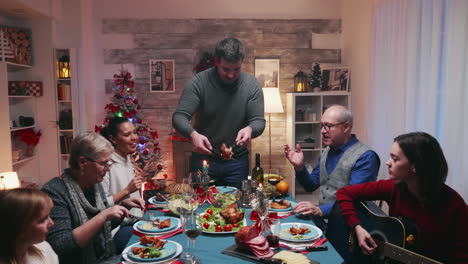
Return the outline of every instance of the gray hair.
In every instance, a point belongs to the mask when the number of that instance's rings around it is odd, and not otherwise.
[[[215,57],[219,60],[222,58],[231,63],[234,63],[243,60],[243,59],[245,55],[245,50],[243,45],[240,40],[239,40],[235,38],[227,38],[222,40],[217,44],[217,45],[215,49]]]
[[[343,105],[339,105],[335,104],[337,105],[333,105],[330,107],[336,108],[338,115],[339,122],[346,122],[350,124],[352,128],[353,124],[353,115],[351,111],[344,106]]]
[[[70,155],[69,164],[72,169],[79,169],[79,161],[80,157],[86,157],[93,160],[98,160],[99,156],[105,153],[113,153],[114,149],[111,143],[106,139],[102,136],[96,133],[92,132],[85,132],[80,134],[74,138],[71,147],[71,151]]]

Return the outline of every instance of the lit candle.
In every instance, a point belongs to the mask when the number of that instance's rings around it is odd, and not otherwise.
[[[202,171],[204,175],[208,175],[209,165],[207,161],[208,160],[203,160],[202,167]]]

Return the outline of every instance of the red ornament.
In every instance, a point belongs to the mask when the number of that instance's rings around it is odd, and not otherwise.
[[[167,176],[169,175],[165,174],[163,175],[164,179],[167,179],[169,177]]]
[[[139,103],[138,99],[134,99],[133,102],[134,104],[138,104]]]
[[[163,168],[163,167],[160,163],[158,166],[157,164],[157,169],[160,170],[164,169]]]
[[[142,119],[137,119],[137,123],[142,123]]]
[[[154,139],[158,138],[158,134],[157,131],[152,132],[150,133],[152,138]]]
[[[149,152],[146,148],[143,152],[144,155],[147,155]]]
[[[138,110],[142,108],[141,107],[139,104],[137,107]]]
[[[147,142],[143,139],[141,139],[140,142],[140,144],[145,144]]]

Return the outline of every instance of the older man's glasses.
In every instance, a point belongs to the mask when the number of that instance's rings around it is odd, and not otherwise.
[[[324,131],[328,131],[333,127],[346,123],[347,122],[342,122],[340,123],[335,124],[327,123],[320,123],[320,128],[326,130]]]
[[[88,161],[96,163],[100,165],[106,170],[110,169],[110,168],[115,162],[112,160],[106,161],[104,162],[100,162],[96,161],[93,159],[86,157],[86,158]]]

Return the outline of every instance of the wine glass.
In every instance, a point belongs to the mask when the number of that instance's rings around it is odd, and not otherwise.
[[[186,262],[193,263],[197,263],[196,259],[194,255],[195,245],[195,240],[200,234],[202,230],[201,225],[199,225],[198,220],[201,214],[193,212],[185,215],[181,214],[181,222],[184,233],[188,238],[187,249],[185,253],[180,257]]]
[[[275,188],[276,190],[276,185],[280,182],[281,178],[280,180],[279,170],[276,168],[270,168],[269,170],[268,179],[267,179],[269,184],[273,185]],[[272,194],[273,199],[276,197]]]

